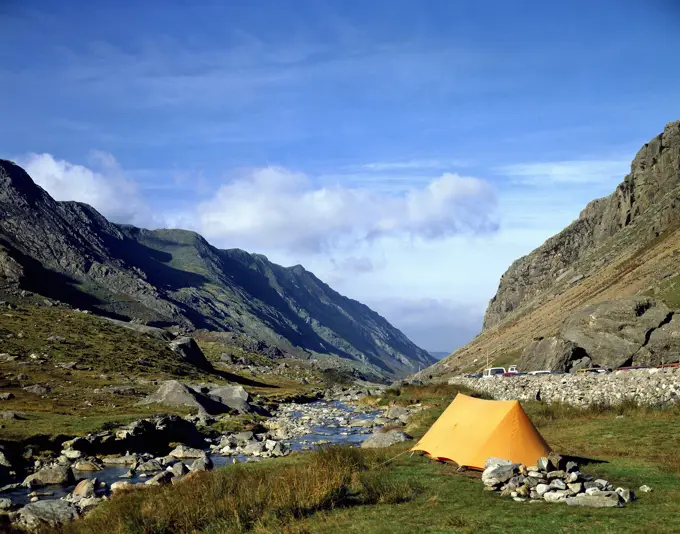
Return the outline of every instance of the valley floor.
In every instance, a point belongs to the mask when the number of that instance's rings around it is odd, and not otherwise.
[[[484,490],[477,472],[456,472],[456,466],[434,462],[419,455],[403,454],[390,462],[386,461],[409,448],[406,443],[376,453],[370,450],[342,450],[297,455],[260,464],[229,467],[188,480],[178,486],[145,489],[120,496],[97,508],[89,517],[64,526],[64,532],[94,533],[195,532],[383,533],[488,532],[680,532],[680,459],[676,453],[680,437],[680,409],[674,408],[664,411],[648,410],[630,406],[582,411],[562,406],[528,402],[524,408],[556,452],[604,461],[585,466],[582,470],[635,490],[643,484],[653,487],[653,493],[637,493],[639,499],[621,509],[592,509],[540,502],[519,503]],[[456,392],[452,386],[408,386],[398,391],[390,390],[383,398],[367,398],[367,403],[407,405],[418,402],[430,407],[412,416],[405,430],[417,437],[424,433],[452,399]]]

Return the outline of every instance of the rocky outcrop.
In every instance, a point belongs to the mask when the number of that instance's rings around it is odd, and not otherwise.
[[[169,347],[174,353],[178,354],[183,361],[202,369],[207,370],[211,370],[212,366],[205,356],[196,342],[192,337],[184,336],[170,342]]]
[[[520,369],[525,372],[536,370],[573,371],[588,367],[597,367],[613,369],[623,366],[656,366],[660,364],[677,361],[680,350],[680,323],[666,305],[648,297],[634,297],[607,301],[586,307],[571,314],[564,323],[559,336],[535,341],[526,347],[520,361]]]
[[[624,370],[600,374],[526,375],[485,379],[476,379],[457,377],[449,379],[448,384],[462,385],[486,394],[497,400],[539,400],[549,403],[555,402],[582,407],[593,405],[617,405],[627,401],[646,406],[668,406],[680,403],[680,368],[652,368]]]
[[[581,368],[592,367],[592,361],[585,351],[572,342],[556,337],[551,337],[543,339],[536,340],[528,345],[522,354],[519,366],[523,371],[543,370],[558,371],[574,371]]]
[[[677,223],[680,207],[676,200],[680,178],[680,120],[666,125],[663,133],[655,137],[640,150],[632,162],[630,172],[612,195],[591,202],[571,225],[528,255],[514,262],[502,277],[496,294],[491,301],[485,315],[484,328],[489,329],[535,300],[554,291],[557,284],[563,289],[579,282],[620,252],[616,247],[606,251],[608,240],[620,233],[625,232],[639,219],[646,218],[645,224],[637,224],[630,247],[642,247]],[[666,198],[669,194],[675,198]]]
[[[197,391],[178,381],[174,380],[170,380],[165,382],[153,393],[141,401],[140,404],[158,404],[170,407],[187,407],[211,414],[218,414],[234,412],[230,407],[217,400]]]
[[[406,374],[435,362],[433,358],[367,306],[339,294],[300,265],[287,268],[272,263],[266,257],[237,249],[218,250],[196,233],[180,230],[148,230],[113,224],[91,207],[77,202],[57,202],[31,180],[24,170],[9,161],[0,160],[0,290],[24,289],[119,319],[134,320],[154,326],[169,326],[185,332],[198,328],[239,333],[256,340],[247,345],[277,358],[289,352],[308,358],[312,354],[334,356],[367,377],[382,378]],[[151,335],[163,335],[155,331],[146,331]]]

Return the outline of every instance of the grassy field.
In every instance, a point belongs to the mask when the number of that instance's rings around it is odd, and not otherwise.
[[[563,406],[529,402],[524,408],[556,452],[597,460],[586,465],[582,470],[621,486],[636,489],[644,483],[655,489],[622,509],[593,509],[569,507],[563,504],[520,503],[483,491],[479,472],[457,472],[455,465],[438,463],[418,454],[400,454],[410,446],[403,444],[384,451],[351,450],[297,455],[269,462],[228,467],[172,487],[136,491],[113,499],[86,519],[64,527],[64,532],[83,533],[226,533],[247,532],[270,533],[432,533],[523,532],[527,533],[582,532],[680,532],[680,462],[676,451],[680,440],[680,410],[646,410],[631,406],[608,408],[600,406],[584,411]],[[419,404],[426,409],[412,417],[406,429],[419,438],[453,398],[457,390],[452,386],[407,387],[392,390],[382,399],[367,399],[370,404]]]

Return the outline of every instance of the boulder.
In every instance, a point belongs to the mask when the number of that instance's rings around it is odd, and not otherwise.
[[[600,491],[589,495],[581,494],[566,499],[566,503],[571,506],[580,506],[601,508],[606,507],[621,507],[619,496],[616,492],[604,492]]]
[[[185,475],[190,472],[189,468],[182,462],[178,462],[171,466],[166,469],[171,472],[175,477],[180,477]]]
[[[70,502],[63,500],[44,500],[28,504],[18,511],[18,524],[22,527],[28,530],[36,530],[45,526],[56,528],[63,523],[77,518],[78,514],[77,509]]]
[[[550,503],[554,503],[561,502],[565,500],[568,493],[568,490],[551,490],[543,493],[543,498],[546,502]]]
[[[516,474],[519,466],[518,464],[511,464],[507,465],[492,465],[485,469],[482,475],[482,481],[487,486],[492,486],[500,484],[509,480]]]
[[[513,463],[512,461],[504,459],[494,457],[490,457],[485,461],[484,465],[485,469],[491,467],[491,466],[508,465],[512,465]]]
[[[45,395],[51,391],[50,387],[45,385],[35,384],[36,385],[27,386],[22,388],[24,391],[38,395]]]
[[[110,488],[113,493],[119,492],[127,490],[134,488],[135,484],[131,483],[127,481],[118,481],[111,484]]]
[[[205,370],[211,370],[212,366],[203,353],[198,345],[192,337],[184,336],[171,341],[168,346],[172,351],[180,356],[183,361],[190,364]]]
[[[669,322],[654,330],[649,337],[649,342],[645,345],[646,351],[639,351],[633,358],[632,364],[643,366],[656,366],[665,363],[680,361],[680,315],[674,313]]]
[[[192,463],[190,467],[189,467],[192,472],[198,471],[202,471],[211,470],[213,467],[213,463],[209,456],[205,455],[203,457],[195,459]]]
[[[73,467],[74,470],[78,471],[93,472],[102,470],[102,466],[94,461],[90,460],[82,460],[75,463]]]
[[[32,488],[55,484],[64,485],[68,485],[74,483],[74,478],[72,470],[69,466],[56,465],[52,466],[44,467],[35,473],[26,477],[22,485],[25,487],[30,487]]]
[[[176,380],[170,380],[163,383],[158,390],[141,401],[140,404],[161,404],[167,406],[178,406],[195,408],[200,411],[204,411],[210,414],[233,413],[235,410],[215,399],[198,392]]]
[[[525,371],[543,370],[558,371],[571,371],[574,366],[581,368],[586,367],[590,365],[590,359],[583,349],[579,347],[574,343],[558,337],[550,337],[531,342],[523,351],[518,367]]]
[[[403,416],[408,416],[410,411],[406,408],[401,406],[391,406],[386,413],[386,417],[393,419],[398,419]]]
[[[589,306],[572,313],[565,322],[561,334],[562,338],[582,348],[592,360],[592,364],[606,368],[615,368],[632,362],[634,355],[647,343],[649,334],[667,322],[672,315],[670,311],[664,304],[647,297],[632,297],[608,301]]]
[[[88,479],[84,479],[79,482],[76,486],[73,492],[73,497],[88,498],[93,497],[95,493],[96,485],[96,479],[92,480]]]
[[[265,410],[250,403],[250,396],[242,386],[223,386],[209,391],[209,397],[227,406],[240,414],[258,413]],[[264,412],[262,415],[266,415]]]
[[[196,448],[192,448],[181,444],[179,445],[169,453],[169,456],[180,459],[191,458],[199,458],[205,455],[204,451]]]
[[[401,442],[407,441],[412,439],[411,436],[398,430],[392,430],[385,432],[375,432],[366,440],[361,444],[361,448],[381,448],[388,447]]]
[[[159,461],[155,459],[151,459],[138,465],[135,470],[141,473],[146,473],[151,472],[160,471],[164,468]]]
[[[547,485],[549,484],[538,484],[535,489],[539,497],[543,497],[543,496],[546,492],[550,490],[550,486]]]
[[[15,397],[13,393],[9,392],[0,392],[0,401],[5,401],[13,399]]]

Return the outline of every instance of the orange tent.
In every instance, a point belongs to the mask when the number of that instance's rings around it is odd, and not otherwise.
[[[430,456],[439,460],[452,461],[462,466],[483,469],[485,461],[490,457],[496,457],[527,465],[535,465],[539,458],[548,455],[550,448],[528,417],[517,400],[509,401],[497,401],[483,400],[459,394],[427,432],[411,450],[424,452]]]

